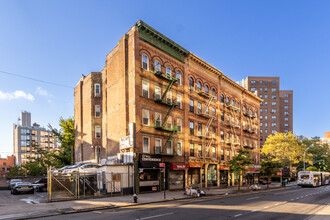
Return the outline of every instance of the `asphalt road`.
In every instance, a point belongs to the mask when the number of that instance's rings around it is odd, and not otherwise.
[[[265,220],[272,219],[312,219],[316,220],[325,219],[330,219],[330,186],[326,186],[315,188],[302,188],[297,186],[289,189],[254,193],[246,195],[226,196],[218,196],[187,200],[151,204],[132,207],[113,209],[72,214],[43,218],[44,219],[94,219],[139,219],[143,220],[150,219],[165,219],[172,220],[187,219],[191,220],[198,219],[254,219],[261,219]]]
[[[21,194],[13,195],[9,192],[12,192],[8,189],[9,190],[0,190],[0,208],[3,208],[7,206],[17,205],[27,203],[42,203],[47,201],[47,193],[45,192],[36,192],[33,194]]]

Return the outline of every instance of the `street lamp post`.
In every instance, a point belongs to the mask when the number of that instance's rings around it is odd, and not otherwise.
[[[304,152],[303,158],[304,168],[304,172],[305,170],[305,156],[306,152],[310,147],[314,147],[313,143],[311,146],[306,148]]]

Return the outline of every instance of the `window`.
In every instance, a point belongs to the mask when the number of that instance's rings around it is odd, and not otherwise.
[[[271,113],[276,113],[276,109],[273,108],[271,111]]]
[[[284,100],[284,103],[288,103],[288,100]]]
[[[287,105],[283,107],[285,108],[283,109],[287,109],[285,110],[289,109]]]
[[[276,127],[276,123],[272,123],[272,127]]]
[[[214,127],[212,127],[212,137],[214,137],[215,139],[216,135],[216,128]]]
[[[149,63],[148,56],[144,54],[142,56],[142,68],[146,70],[149,70]]]
[[[272,116],[272,120],[276,120],[276,116]]]
[[[166,123],[166,127],[169,129],[172,129],[173,128],[172,124],[173,126],[172,121],[172,116],[169,116]]]
[[[260,120],[264,119],[263,118],[262,114],[261,116],[260,114]]]
[[[97,125],[96,127],[95,125],[95,137],[97,138],[101,138],[101,126]]]
[[[212,95],[216,97],[217,95],[216,96],[216,91],[213,87],[212,91]]]
[[[266,95],[265,94],[264,99],[268,99],[268,95]]]
[[[276,92],[276,88],[272,88],[272,92]]]
[[[149,126],[149,110],[143,109],[142,112],[142,124],[146,126]]]
[[[182,143],[183,142],[179,141],[177,143],[177,154],[178,156],[182,156]]]
[[[198,157],[202,157],[203,156],[202,153],[202,145],[199,144],[198,147]]]
[[[101,116],[101,106],[99,105],[95,105],[95,116],[96,118],[100,118]]]
[[[228,149],[226,152],[226,157],[228,158],[226,158],[229,162],[230,158],[230,153]]]
[[[289,97],[289,94],[285,93],[284,96],[285,97]]]
[[[146,98],[149,98],[149,83],[145,81],[142,81],[142,96]]]
[[[259,88],[259,91],[262,92],[264,90],[261,88]]]
[[[156,60],[154,64],[154,71],[161,71],[161,66],[160,62]]]
[[[173,152],[172,141],[167,141],[166,144],[166,148],[167,154],[171,154],[169,155],[173,154]]]
[[[263,134],[263,130],[260,130],[260,134]]]
[[[189,86],[190,90],[194,90],[194,81],[192,77],[189,77]]]
[[[149,137],[143,137],[143,152],[145,153],[149,153],[150,151],[150,141]]]
[[[276,85],[276,81],[272,81],[272,85]]]
[[[221,93],[221,104],[224,104],[224,97]]]
[[[168,104],[172,104],[172,91],[168,91],[166,95],[166,101]]]
[[[263,98],[263,95],[259,95],[260,98]]]
[[[288,130],[284,130],[285,133],[288,133]]]
[[[194,101],[192,100],[190,100],[190,109],[189,107],[190,112],[194,112]]]
[[[264,112],[263,111],[262,107],[261,109],[260,107],[260,113]]]
[[[197,82],[197,87],[198,91],[201,91],[201,88],[202,86],[200,81]]]
[[[253,92],[257,89],[253,87],[251,89],[252,93]]]
[[[161,98],[161,87],[160,87],[156,85],[155,86],[155,90],[154,99],[156,100],[160,100]]]
[[[264,92],[268,92],[268,88],[264,88]],[[266,82],[265,83],[266,85]]]
[[[190,135],[194,135],[194,122],[190,122]]]
[[[289,120],[287,116],[286,118],[285,116],[284,121],[288,121]]]
[[[268,81],[264,81],[264,84],[267,85],[268,83]]]
[[[276,131],[277,130],[272,130],[272,134],[274,134]]]
[[[171,76],[171,68],[167,66],[166,68],[166,72],[167,76]]]
[[[181,94],[177,94],[177,100],[178,108],[182,109],[182,95]]]
[[[276,102],[272,102],[272,106],[276,106]]]
[[[205,93],[209,94],[207,93],[209,93],[209,88],[206,84],[205,87]]]
[[[284,126],[287,127],[289,126],[288,123],[285,123]]]
[[[182,80],[181,73],[180,72],[176,72],[177,83],[178,85],[182,85]]]
[[[202,135],[202,124],[198,123],[197,131],[197,135],[200,136]]]
[[[155,112],[155,127],[161,127],[162,123],[162,117],[161,113]]]
[[[222,148],[221,153],[221,160],[224,160],[224,150]]]
[[[263,125],[262,121],[261,123],[260,121],[260,127],[264,126]]]
[[[226,97],[226,104],[229,105],[230,103],[229,104],[230,101],[228,97]]]
[[[255,84],[257,82],[253,80],[252,79],[251,84]]]
[[[272,99],[276,99],[276,95],[272,95]]]
[[[216,109],[212,107],[212,116],[216,116]]]
[[[284,112],[284,115],[287,116],[290,114],[288,112]]]
[[[155,154],[160,154],[162,150],[161,151],[162,145],[162,140],[158,138],[156,138],[155,141]]]
[[[268,130],[263,131],[266,133],[264,134],[268,134]]]
[[[221,112],[221,122],[224,122],[224,114],[225,113]]]
[[[194,156],[194,144],[190,144],[190,156]]]
[[[198,114],[201,114],[202,112],[202,104],[199,102],[198,101],[197,110]]]
[[[263,104],[263,102],[261,102],[260,105],[261,107]]]
[[[101,92],[100,88],[100,84],[95,84],[94,87],[94,96],[96,97],[100,97]]]
[[[212,147],[211,151],[212,149],[212,155],[211,156],[212,158],[216,158],[216,148],[214,147]]]
[[[266,106],[268,106],[268,102],[266,100],[265,105]]]
[[[264,110],[265,113],[268,113],[268,109],[266,107]]]
[[[181,134],[182,130],[182,119],[178,118],[177,119],[177,124],[178,132],[180,132]]]
[[[265,116],[264,119],[267,120],[268,120],[268,116]]]

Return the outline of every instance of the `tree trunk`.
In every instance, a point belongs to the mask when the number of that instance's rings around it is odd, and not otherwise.
[[[238,192],[240,189],[240,185],[241,179],[241,175],[239,174],[238,188]]]

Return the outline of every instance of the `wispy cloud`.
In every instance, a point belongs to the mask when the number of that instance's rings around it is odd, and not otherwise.
[[[30,101],[34,101],[34,96],[29,93],[23,92],[25,91],[18,90],[14,92],[10,93],[5,93],[0,90],[0,100],[8,100],[19,99],[21,98],[26,99]]]
[[[47,91],[41,87],[37,87],[36,92],[38,94],[42,96],[48,96],[49,95]]]

